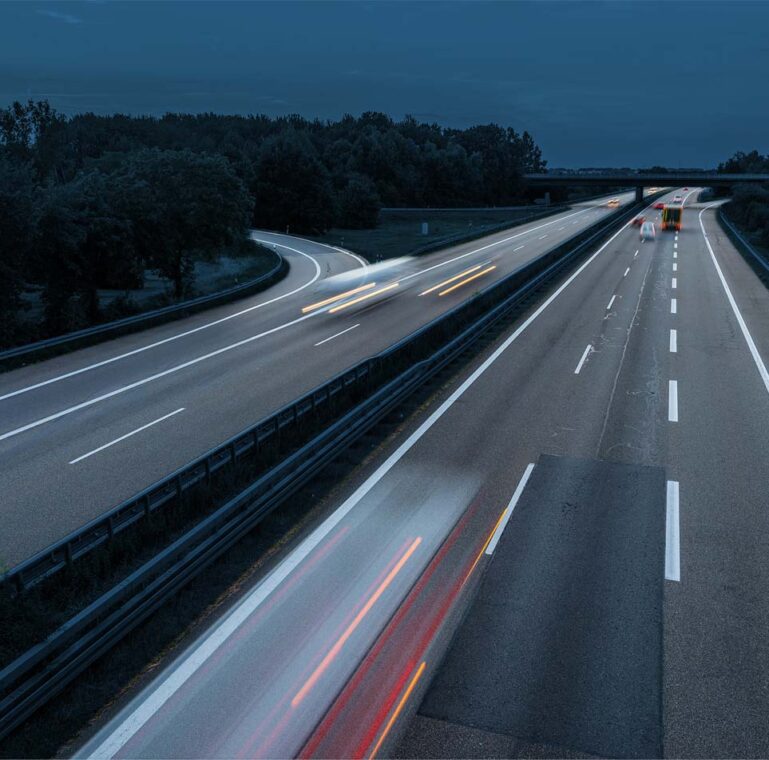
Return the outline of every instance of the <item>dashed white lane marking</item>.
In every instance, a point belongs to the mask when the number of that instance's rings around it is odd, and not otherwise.
[[[677,278],[675,277],[673,277],[671,283],[672,290],[673,289],[677,289]]]
[[[678,243],[676,242],[674,242],[674,249],[677,249],[678,247]]]
[[[677,312],[677,299],[672,297],[671,302],[671,306],[670,311],[671,309],[671,314],[676,314]]]
[[[669,349],[672,354],[677,352],[677,329],[670,329]]]
[[[582,367],[592,349],[592,345],[588,344],[575,369],[573,374],[579,374]]]
[[[503,516],[492,537],[485,551],[486,555],[492,555],[501,537],[517,503],[518,502],[528,480],[535,465],[534,463],[529,463],[526,468],[505,511]]]
[[[640,250],[636,250],[634,254],[634,258],[637,258],[639,251]]]
[[[566,228],[562,226],[563,227],[559,227],[558,230],[559,231],[561,231]]]
[[[673,380],[669,380],[668,407],[668,420],[671,422],[678,422],[678,388],[677,381]]]
[[[525,247],[525,243],[524,245],[519,246],[513,249],[514,252],[518,251]]]
[[[676,259],[677,259],[677,251],[674,251],[673,254],[673,258]]]
[[[189,649],[187,653],[169,673],[159,677],[158,682],[146,696],[138,698],[134,708],[92,753],[91,757],[114,757],[152,717],[203,665],[213,654],[317,547],[355,506],[395,465],[442,416],[548,307],[631,223],[627,222],[606,241],[561,284],[472,374],[426,421],[341,505],[319,526],[296,547],[287,556],[270,574],[233,608],[225,618]]]
[[[609,310],[611,307],[616,297],[616,295],[613,295],[607,305],[606,310]]]
[[[747,344],[752,357],[767,391],[769,393],[769,373],[751,335],[739,309],[718,263],[703,224],[702,215],[711,205],[700,211],[699,218],[700,226],[705,239],[706,244],[720,280]]]
[[[630,270],[629,266],[625,271],[623,275],[623,277],[626,277],[628,274]]]
[[[97,448],[70,461],[69,464],[75,464],[85,459],[133,436],[185,410],[186,408],[182,407],[151,422],[144,425]]]
[[[666,506],[666,537],[665,560],[665,580],[680,582],[680,537],[679,514],[679,481],[667,481]]]
[[[672,268],[673,268],[672,270],[673,272],[677,272],[677,263],[673,263]]]
[[[315,347],[322,345],[360,326],[360,322],[335,334],[314,344]]]
[[[547,236],[547,234],[541,236],[537,239],[541,240],[545,239]]]

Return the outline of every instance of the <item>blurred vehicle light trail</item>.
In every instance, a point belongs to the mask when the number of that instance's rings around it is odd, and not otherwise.
[[[445,290],[440,292],[438,296],[443,296],[452,292],[466,284],[496,269],[496,265],[493,265],[485,269],[472,275],[464,280],[459,282]]]

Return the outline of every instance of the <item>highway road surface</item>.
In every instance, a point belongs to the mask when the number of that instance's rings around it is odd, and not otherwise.
[[[769,595],[769,516],[765,489],[769,479],[769,294],[717,225],[712,208],[695,203],[690,196],[682,230],[642,244],[636,228],[626,226],[600,247],[432,401],[342,488],[342,497],[308,533],[297,539],[274,568],[101,726],[77,755],[97,757],[456,756],[463,746],[531,756],[532,742],[501,701],[466,725],[432,691],[413,719],[471,593],[502,549],[528,570],[531,623],[547,628],[543,615],[559,624],[557,602],[579,592],[601,615],[600,624],[573,629],[582,635],[571,642],[581,673],[601,690],[608,635],[621,659],[625,630],[627,667],[650,662],[644,684],[653,690],[643,742],[616,712],[628,757],[657,745],[668,757],[764,757],[769,755]],[[583,729],[610,719],[590,705],[608,705],[605,694],[580,704],[584,712],[565,733],[573,751],[601,754]],[[490,646],[479,665],[497,675],[486,697],[492,703],[518,674],[507,667],[508,652]],[[546,498],[558,530],[546,523],[547,552],[516,531],[538,516],[531,489]],[[574,472],[599,502],[614,482],[609,513],[567,495]],[[536,651],[543,672],[569,667],[568,652],[541,640]],[[662,632],[642,640],[630,629],[647,603],[659,612]],[[625,555],[635,569],[618,588],[586,573],[585,568],[610,567],[621,574]],[[501,615],[517,609],[504,583],[487,603]],[[627,514],[622,514],[622,478],[635,477],[642,503],[629,488]],[[538,467],[555,467],[569,465],[548,496],[551,478],[538,476]],[[566,682],[557,698],[565,703],[583,684]],[[541,734],[534,743],[541,747],[560,738]],[[547,694],[531,694],[531,703],[547,704]],[[611,561],[596,565],[594,552]]]
[[[348,367],[385,348],[473,294],[474,288],[512,271],[611,212],[604,199],[576,205],[568,211],[419,258],[388,301],[330,313],[334,306],[305,313],[301,309],[329,295],[319,288],[325,279],[361,268],[365,262],[353,253],[299,238],[265,232],[254,233],[256,238],[275,248],[291,262],[290,275],[272,289],[248,299],[0,375],[0,488],[4,531],[0,532],[0,561],[11,567]],[[632,194],[618,196],[623,203],[631,202]]]

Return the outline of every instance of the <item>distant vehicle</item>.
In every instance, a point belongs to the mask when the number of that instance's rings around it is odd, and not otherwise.
[[[685,191],[685,192],[689,190],[689,189],[690,188],[686,187],[682,189]]]
[[[682,220],[683,206],[679,205],[665,205],[662,212],[662,217],[661,230],[668,230],[673,229],[677,231],[681,229],[682,225]]]
[[[683,202],[683,196],[679,195],[675,195],[673,199],[673,204],[682,204]]]
[[[613,198],[608,201],[608,207],[613,208],[619,207],[620,203],[618,199],[617,198]]]
[[[635,226],[642,226],[642,225],[645,221],[645,216],[636,216],[632,221],[632,225]]]
[[[653,222],[644,222],[641,226],[640,234],[640,238],[642,241],[647,240],[654,240],[656,235],[655,227]]]
[[[660,209],[658,210],[664,209],[665,204],[661,201],[658,201],[653,204],[653,208],[656,209]]]

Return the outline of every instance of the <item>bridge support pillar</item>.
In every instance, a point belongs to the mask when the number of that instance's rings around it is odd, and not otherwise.
[[[643,196],[644,188],[642,187],[636,187],[635,197],[635,201],[639,203],[643,201]]]

